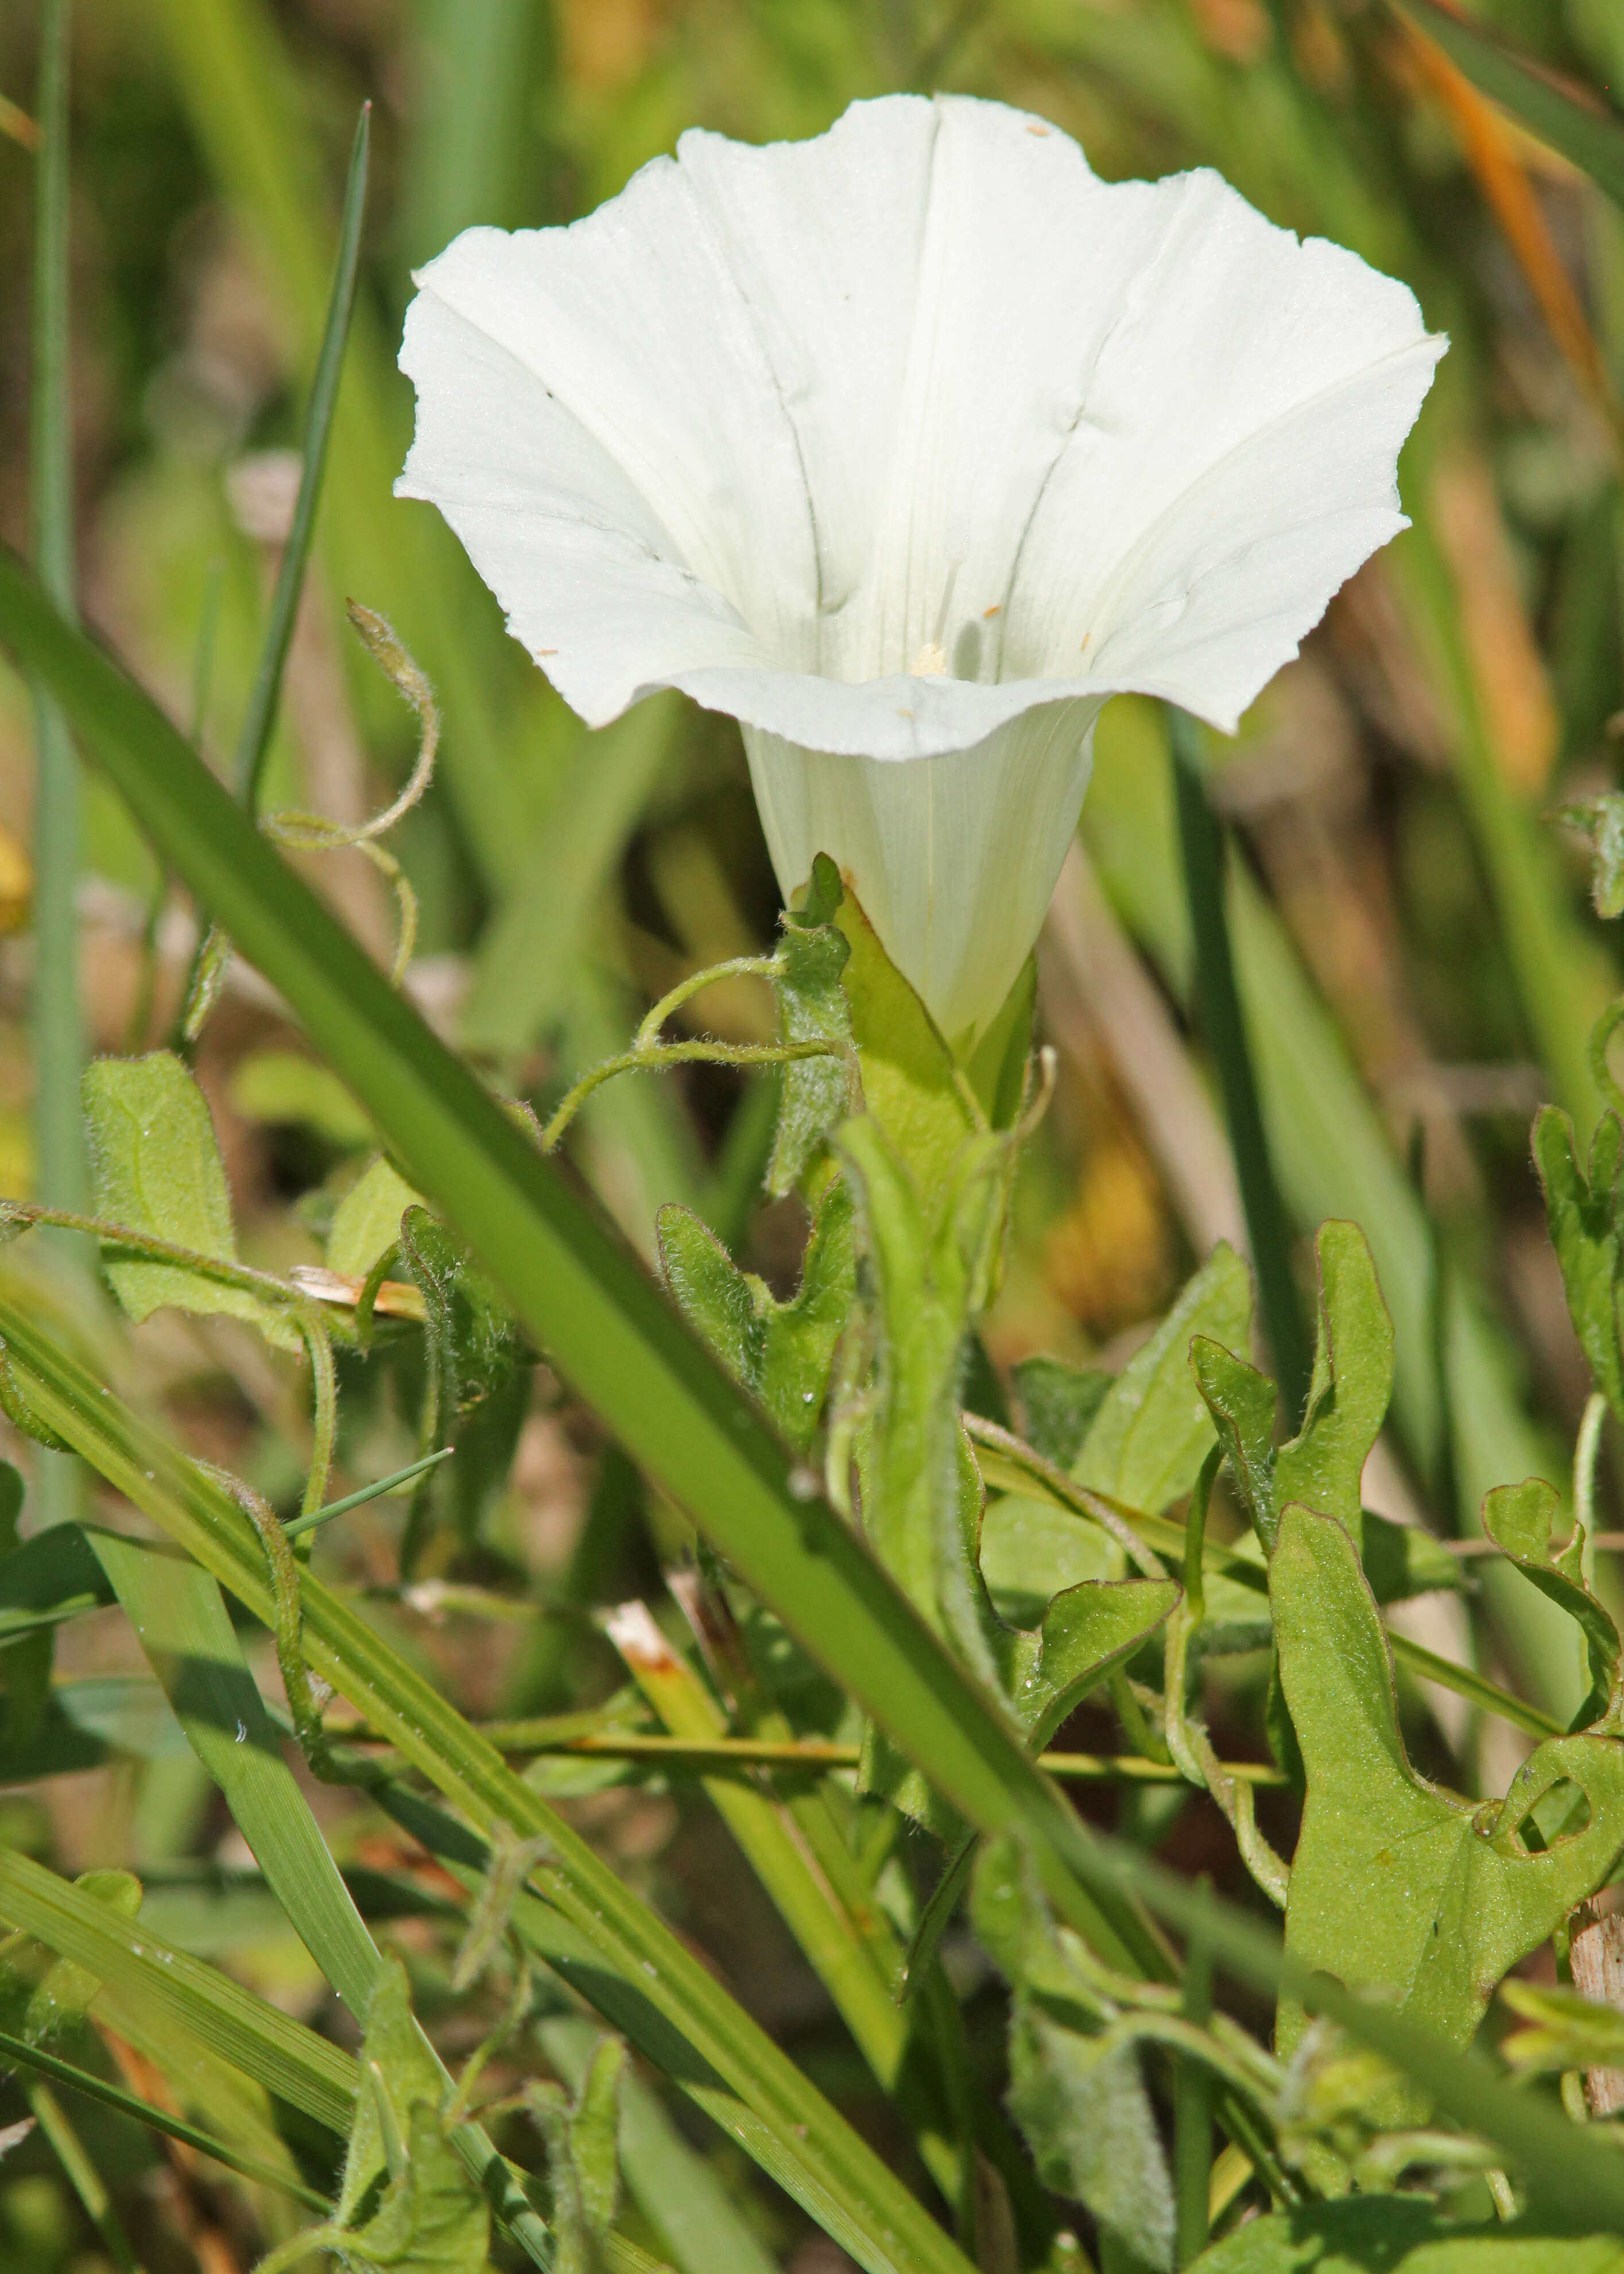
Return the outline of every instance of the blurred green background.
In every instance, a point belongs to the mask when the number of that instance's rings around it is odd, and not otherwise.
[[[1588,907],[1588,854],[1553,809],[1614,784],[1624,737],[1624,215],[1487,105],[1380,0],[85,0],[73,28],[72,291],[79,548],[85,610],[223,767],[248,697],[327,296],[344,166],[360,101],[375,105],[364,273],[308,590],[273,756],[269,800],[359,818],[410,761],[410,720],[342,625],[346,595],[387,614],[440,689],[446,728],[438,781],[395,840],[422,903],[417,996],[503,1082],[544,1105],[688,970],[769,941],[778,906],[734,726],[663,698],[593,736],[553,697],[432,510],[390,497],[411,425],[410,391],[393,362],[412,267],[469,223],[554,224],[590,209],[694,123],[755,140],[820,132],[856,96],[936,87],[1004,98],[1064,125],[1108,177],[1213,164],[1275,221],[1336,239],[1409,281],[1452,348],[1400,471],[1411,530],[1355,579],[1232,743],[1211,748],[1213,794],[1236,830],[1232,921],[1276,1164],[1297,1228],[1350,1215],[1370,1232],[1399,1332],[1399,1397],[1367,1496],[1392,1513],[1465,1529],[1487,1485],[1564,1465],[1587,1383],[1545,1236],[1526,1131],[1541,1098],[1595,1120],[1588,1031],[1618,983],[1616,943]],[[1009,1278],[986,1337],[996,1367],[1040,1349],[1117,1360],[1199,1255],[1240,1221],[1208,1071],[1184,1016],[1188,951],[1162,723],[1148,707],[1119,701],[1100,731],[1097,778],[1042,953],[1044,1019],[1063,1058],[1060,1091],[1026,1177]],[[246,1254],[278,1266],[319,1259],[321,1221],[365,1154],[367,1131],[250,976],[237,975],[199,1061],[234,1178]],[[769,1278],[793,1276],[801,1220],[755,1204],[771,1126],[771,1077],[701,1067],[605,1089],[580,1122],[577,1163],[645,1252],[658,1201],[689,1200]],[[487,1542],[576,1609],[635,1587],[648,1566],[635,1493],[583,1421],[542,1399],[513,1418],[517,1465],[492,1465]],[[93,1047],[123,1051],[161,1043],[183,983],[190,925],[109,791],[86,784],[81,970]],[[194,1446],[282,1492],[302,1430],[288,1382],[226,1329],[144,1329],[141,1365]],[[12,4],[1,23],[0,531],[26,530],[34,10]],[[29,1188],[31,720],[25,689],[0,674],[0,1190]],[[40,1787],[11,1829],[66,1864],[209,1849],[187,1762],[154,1758]],[[1470,11],[1602,101],[1624,86],[1624,11],[1616,0],[1498,0]],[[421,1641],[485,1711],[534,1710],[572,1693],[553,1641],[470,1654],[455,1628]],[[1485,1588],[1479,1630],[1427,1629],[1558,1706],[1574,1690],[1572,1649]],[[0,2260],[29,2274],[64,2263],[74,2234],[26,2174],[0,2191]],[[342,854],[311,871],[382,956],[393,914],[376,871]],[[716,1861],[671,1864],[672,1824],[627,1819],[625,1853],[682,1879],[690,1911],[718,1901]],[[407,1442],[399,1412],[357,1389],[345,1446],[366,1474]],[[693,1006],[697,1023],[737,1040],[768,1032],[769,1000],[741,980]],[[97,1627],[81,1672],[117,1672],[117,1645]]]

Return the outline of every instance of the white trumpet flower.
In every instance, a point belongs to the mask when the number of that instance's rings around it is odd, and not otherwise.
[[[1342,249],[1272,226],[1210,170],[1111,185],[1094,177],[1076,142],[1038,117],[975,99],[898,96],[856,103],[821,138],[756,148],[696,130],[583,221],[533,231],[470,228],[419,274],[400,359],[417,388],[417,431],[397,493],[437,505],[559,692],[595,727],[665,686],[740,719],[771,860],[787,897],[826,850],[849,877],[891,954],[961,1049],[996,1015],[1035,938],[1087,784],[1094,721],[1112,692],[1160,695],[1229,731],[1364,559],[1402,528],[1395,466],[1445,343],[1426,334],[1413,294]]]

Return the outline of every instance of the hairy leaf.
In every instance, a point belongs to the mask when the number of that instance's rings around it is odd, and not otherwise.
[[[489,2207],[441,2124],[442,2076],[413,2020],[404,1969],[393,1955],[383,1962],[369,2005],[361,2059],[362,2087],[357,2096],[337,2210],[337,2225],[354,2236],[357,2257],[364,2263],[397,2267],[402,2274],[484,2274],[490,2240]]]
[[[1174,2202],[1166,2161],[1134,2047],[1102,2037],[1106,2017],[1097,1992],[1078,1969],[1071,1937],[1056,1927],[1017,1841],[1003,1839],[987,1843],[975,1870],[972,1909],[977,1931],[1011,1986],[1009,2106],[1048,2187],[1083,2203],[1134,2256],[1160,2270],[1171,2267]]]
[[[1040,1355],[1019,1360],[1012,1369],[1025,1440],[1055,1466],[1069,1472],[1116,1378],[1103,1368],[1077,1368],[1052,1357]]]
[[[409,1208],[422,1207],[422,1197],[401,1177],[386,1157],[377,1157],[340,1201],[335,1211],[327,1249],[327,1264],[332,1271],[365,1281],[380,1260],[398,1240],[402,1216]]]
[[[657,1215],[657,1234],[662,1269],[676,1304],[737,1380],[756,1397],[785,1440],[801,1452],[809,1448],[822,1412],[835,1345],[850,1316],[855,1295],[854,1223],[850,1189],[842,1178],[826,1185],[803,1261],[801,1286],[791,1300],[779,1303],[759,1277],[741,1271],[709,1228],[691,1211],[668,1202]]]
[[[100,1058],[85,1071],[83,1097],[94,1174],[95,1210],[103,1218],[182,1246],[215,1261],[235,1265],[238,1258],[229,1187],[207,1103],[191,1073],[174,1054],[160,1051],[138,1059]],[[226,1314],[250,1320],[272,1342],[289,1349],[302,1346],[297,1330],[285,1317],[244,1288],[224,1285],[176,1265],[113,1254],[107,1262],[108,1277],[122,1306],[138,1323],[161,1306],[172,1306],[200,1314]]]

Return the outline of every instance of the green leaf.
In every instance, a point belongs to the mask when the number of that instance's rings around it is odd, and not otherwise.
[[[1442,2216],[1430,2201],[1400,2195],[1383,2195],[1311,2204],[1250,2221],[1201,2254],[1193,2263],[1192,2274],[1618,2274],[1624,2266],[1624,2244],[1613,2236],[1557,2239],[1530,2222],[1466,2230]]]
[[[327,1977],[358,2020],[367,2012],[382,1962],[282,1752],[283,1735],[272,1721],[251,1673],[215,1578],[169,1547],[94,1528],[86,1535],[193,1749],[225,1796],[240,1829],[289,1918]]]
[[[1618,203],[1624,206],[1624,125],[1598,94],[1560,81],[1534,60],[1522,56],[1485,26],[1459,16],[1436,0],[1392,0],[1402,14],[1433,40],[1466,78],[1532,133],[1583,172]]]
[[[618,2147],[627,2191],[680,2274],[775,2274],[775,2263],[710,2160],[685,2140],[651,2088],[629,2064],[620,2082]],[[561,2014],[541,2021],[536,2032],[549,2065],[578,2094],[602,2034],[593,2022],[577,2014]]]
[[[422,1198],[382,1156],[373,1161],[336,1205],[327,1244],[327,1264],[335,1272],[365,1281],[380,1258],[399,1240],[402,1216],[409,1208],[422,1207]]]
[[[1277,1401],[1274,1384],[1260,1372],[1214,1341],[1199,1337],[1191,1344],[1190,1363],[1202,1397],[1211,1414],[1235,1489],[1267,1555],[1273,1552],[1276,1537],[1274,1480],[1274,1427]]]
[[[1624,1686],[1620,1681],[1620,1636],[1613,1617],[1587,1585],[1583,1575],[1584,1527],[1576,1525],[1571,1540],[1560,1554],[1552,1553],[1552,1534],[1560,1510],[1559,1495],[1546,1480],[1534,1477],[1517,1486],[1499,1487],[1485,1497],[1483,1509],[1484,1530],[1528,1581],[1577,1623],[1584,1638],[1591,1688],[1573,1721],[1573,1728],[1616,1737],[1624,1732]]]
[[[84,1075],[83,1096],[93,1165],[95,1211],[105,1219],[184,1247],[215,1262],[238,1262],[229,1193],[207,1106],[192,1074],[177,1057],[162,1050],[135,1060],[107,1058],[93,1062]],[[123,1308],[138,1323],[161,1306],[174,1306],[198,1314],[226,1314],[249,1320],[271,1341],[285,1348],[300,1349],[302,1340],[289,1321],[245,1289],[224,1285],[177,1266],[126,1256],[107,1261],[108,1276]]]
[[[844,892],[833,862],[820,853],[814,860],[810,884],[801,905],[784,914],[775,986],[781,1041],[849,1040],[852,1015],[842,981],[851,951],[837,919]],[[831,1132],[849,1110],[846,1071],[838,1058],[811,1058],[786,1062],[782,1070],[778,1121],[766,1181],[769,1193],[780,1197],[802,1182]]]
[[[977,1931],[1012,1987],[1008,2104],[1047,2187],[1084,2204],[1132,2255],[1155,2268],[1171,2268],[1174,2201],[1166,2160],[1134,2047],[1102,2037],[1099,1997],[1077,1970],[1016,1841],[989,1841],[976,1866],[972,1909]]]
[[[269,1050],[252,1053],[240,1063],[230,1078],[229,1093],[232,1107],[246,1119],[267,1125],[295,1124],[309,1127],[336,1147],[350,1151],[373,1143],[372,1126],[339,1079],[315,1059],[290,1050]]]
[[[1381,1605],[1404,1600],[1429,1592],[1462,1591],[1467,1584],[1462,1561],[1431,1532],[1414,1525],[1402,1525],[1366,1509],[1363,1513],[1363,1566],[1375,1599]]]
[[[1020,1408],[1024,1439],[1047,1460],[1062,1471],[1070,1471],[1103,1403],[1117,1378],[1103,1368],[1078,1368],[1049,1356],[1039,1355],[1018,1361],[1011,1370]]]
[[[1192,1337],[1204,1336],[1229,1348],[1246,1348],[1251,1329],[1252,1284],[1245,1264],[1227,1243],[1221,1242],[1200,1269],[1188,1281],[1161,1325],[1130,1360],[1105,1397],[1071,1471],[1079,1483],[1154,1515],[1190,1492],[1214,1440],[1213,1421],[1198,1388],[1192,1382],[1189,1358]]]
[[[363,2087],[357,2096],[337,2210],[337,2226],[352,2236],[361,2262],[398,2267],[403,2274],[484,2274],[490,2239],[489,2205],[447,2137],[440,2120],[444,2075],[430,2053],[412,2015],[404,1968],[393,1955],[382,1962],[367,2011],[361,2059]]]
[[[1547,1741],[1524,1763],[1502,1804],[1470,1803],[1419,1777],[1410,1766],[1400,1732],[1387,1638],[1347,1531],[1336,1521],[1291,1504],[1283,1511],[1269,1577],[1281,1677],[1306,1771],[1307,1798],[1290,1879],[1287,1946],[1310,1966],[1332,1969],[1348,1986],[1381,1993],[1447,2041],[1462,2046],[1472,2038],[1495,1984],[1609,1877],[1624,1846],[1624,1744],[1586,1736]],[[1530,1852],[1519,1830],[1543,1797],[1565,1781],[1580,1788],[1589,1808],[1589,1823],[1540,1852]],[[1301,2010],[1283,2003],[1277,2040],[1288,2054],[1302,2031]],[[1387,2117],[1401,2121],[1419,2105],[1409,2091]]]
[[[142,2014],[176,2035],[193,2039],[342,2137],[350,2128],[356,2087],[354,2058],[214,1969],[77,1889],[14,1849],[0,1849],[0,1918],[27,1931],[106,1985],[97,2000],[97,2013],[127,2036],[131,2015]]]
[[[712,1232],[694,1212],[669,1202],[658,1212],[657,1236],[662,1269],[674,1301],[734,1378],[756,1397],[786,1442],[804,1453],[811,1445],[820,1419],[836,1344],[850,1316],[855,1296],[854,1220],[849,1187],[842,1178],[826,1185],[803,1261],[801,1285],[791,1301],[778,1302],[762,1279],[739,1270]]]
[[[642,2052],[660,2064],[873,2274],[891,2274],[911,2261],[931,2274],[966,2274],[963,2257],[903,2184],[718,1984],[706,1969],[531,1786],[514,1774],[441,1694],[307,1571],[300,1575],[304,1649],[309,1664],[475,1823],[549,1841],[548,1906],[531,1901],[530,1916],[541,1953]],[[268,1625],[276,1617],[263,1550],[245,1516],[229,1496],[68,1359],[41,1343],[25,1317],[0,1298],[0,1321],[15,1365],[31,1356],[61,1388],[75,1416],[76,1445]],[[56,1396],[32,1366],[29,1396],[54,1413]],[[1011,1735],[1011,1773],[1035,1775]],[[398,1787],[380,1796],[399,1815]],[[5,1916],[4,1857],[0,1856],[0,1916]]]
[[[0,1560],[0,1641],[110,1603],[114,1599],[111,1587],[81,1528],[73,1523],[52,1525],[14,1547]]]
[[[583,2215],[590,2231],[599,2239],[606,2235],[617,2215],[620,2190],[618,2138],[620,2097],[626,2068],[626,2047],[618,2038],[605,2037],[599,2042],[577,2094],[569,2123],[570,2150]]]
[[[1276,1456],[1274,1475],[1275,1509],[1297,1501],[1342,1523],[1357,1548],[1362,1546],[1361,1479],[1365,1460],[1380,1432],[1392,1391],[1394,1340],[1391,1319],[1383,1301],[1368,1243],[1357,1225],[1332,1221],[1320,1226],[1315,1242],[1319,1284],[1315,1359],[1303,1427]]]
[[[1035,1661],[1012,1690],[1015,1709],[1034,1751],[1041,1749],[1091,1689],[1142,1645],[1171,1613],[1183,1591],[1171,1580],[1137,1579],[1085,1583],[1059,1593],[1049,1604],[1036,1638]]]
[[[1577,1162],[1573,1125],[1566,1113],[1548,1104],[1535,1118],[1531,1144],[1545,1196],[1548,1229],[1560,1269],[1573,1325],[1592,1374],[1616,1419],[1624,1421],[1624,1358],[1620,1357],[1620,1305],[1621,1267],[1620,1221],[1624,1204],[1620,1180],[1624,1163],[1624,1124],[1611,1111],[1601,1117],[1592,1139],[1588,1178]]]
[[[399,1222],[402,1269],[423,1292],[444,1379],[445,1410],[447,1413],[466,1412],[498,1390],[512,1377],[524,1351],[523,1337],[505,1296],[449,1229],[421,1205],[409,1207]]]

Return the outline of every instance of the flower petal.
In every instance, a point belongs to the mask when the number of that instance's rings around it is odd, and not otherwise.
[[[1102,192],[1103,237],[1113,242],[1116,312],[1091,368],[1086,411],[1039,501],[1021,556],[1010,614],[1009,673],[1071,677],[1080,668],[1099,685],[1162,694],[1232,731],[1244,708],[1290,656],[1342,581],[1407,523],[1399,509],[1395,463],[1447,343],[1426,335],[1413,294],[1342,248],[1274,228],[1210,171]]]

